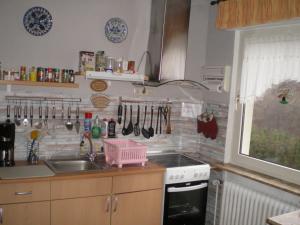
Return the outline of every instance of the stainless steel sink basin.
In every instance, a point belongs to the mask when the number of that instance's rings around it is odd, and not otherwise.
[[[56,173],[77,172],[80,171],[91,171],[101,169],[101,168],[94,163],[87,160],[81,160],[77,159],[79,160],[50,160],[46,161],[46,164]]]

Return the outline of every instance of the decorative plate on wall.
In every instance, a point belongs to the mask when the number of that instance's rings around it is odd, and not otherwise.
[[[52,26],[52,17],[48,10],[42,7],[31,7],[25,14],[23,18],[23,23],[26,30],[31,34],[35,36],[41,36],[49,32]]]
[[[128,29],[127,25],[125,21],[119,18],[110,18],[112,19],[108,20],[105,26],[105,34],[108,40],[114,43],[120,43],[126,39],[128,33]]]

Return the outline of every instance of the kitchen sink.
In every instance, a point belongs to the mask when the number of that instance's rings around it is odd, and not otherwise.
[[[74,159],[76,160],[50,160],[46,161],[46,164],[56,173],[78,172],[83,171],[89,171],[100,170],[104,168],[100,166],[93,162],[88,161],[90,160]]]

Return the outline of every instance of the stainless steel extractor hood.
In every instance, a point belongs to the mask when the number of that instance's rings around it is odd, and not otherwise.
[[[148,57],[146,65],[146,74],[150,74],[149,79],[150,81],[171,80],[179,80],[184,78],[186,59],[186,55],[188,43],[188,35],[190,14],[191,0],[152,0],[150,33],[149,36],[148,49],[151,59]]]

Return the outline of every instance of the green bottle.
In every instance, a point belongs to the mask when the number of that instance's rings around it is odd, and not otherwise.
[[[99,125],[99,118],[97,114],[96,116],[93,127],[92,128],[92,137],[96,139],[100,138],[101,134],[101,129]]]

